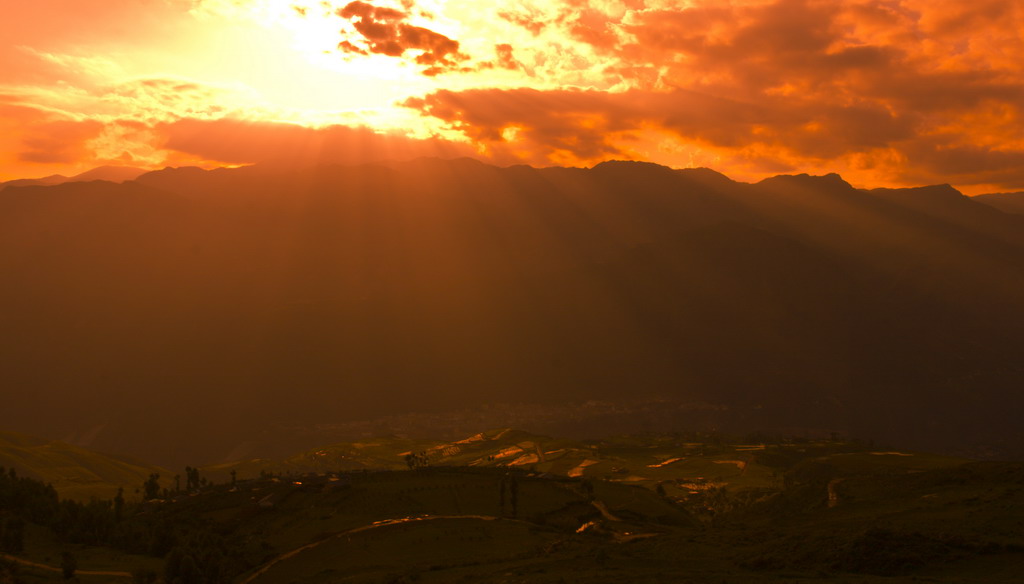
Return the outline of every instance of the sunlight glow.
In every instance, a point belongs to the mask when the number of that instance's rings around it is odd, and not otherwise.
[[[187,153],[169,146],[168,127],[178,122],[223,120],[269,124],[282,123],[331,132],[333,127],[361,127],[414,139],[445,139],[462,152],[475,152],[495,163],[590,165],[611,158],[638,158],[671,165],[714,164],[736,178],[752,180],[781,172],[838,172],[855,183],[915,184],[947,181],[974,192],[1021,189],[1020,72],[1022,10],[1017,3],[995,0],[993,11],[965,3],[895,0],[883,3],[678,0],[168,0],[87,2],[49,0],[19,4],[15,18],[0,22],[7,47],[0,47],[0,109],[0,178],[84,171],[99,164],[136,163],[151,166],[185,162],[205,145],[196,142]],[[208,161],[238,162],[239,153]]]
[[[208,59],[198,66],[206,79],[225,75],[224,64],[239,68],[233,76],[258,92],[264,101],[258,107],[275,112],[277,118],[313,125],[361,120],[382,128],[402,128],[414,135],[436,134],[442,126],[415,115],[399,105],[405,99],[443,89],[456,91],[478,87],[521,87],[552,88],[572,86],[613,90],[621,81],[596,67],[594,49],[585,43],[575,41],[554,25],[560,14],[548,4],[532,1],[511,3],[458,0],[425,0],[414,3],[374,2],[373,7],[403,13],[402,23],[441,35],[459,43],[458,65],[438,74],[424,73],[425,66],[415,62],[426,50],[409,48],[401,57],[387,54],[360,54],[339,49],[340,43],[365,41],[351,21],[339,16],[346,3],[276,0],[202,0],[191,11],[200,20],[219,23],[216,37],[205,43],[201,53],[233,53],[236,58]],[[545,25],[532,32],[521,25],[524,21]],[[226,30],[223,22],[232,22],[231,30]]]

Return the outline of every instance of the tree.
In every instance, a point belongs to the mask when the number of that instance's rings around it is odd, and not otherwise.
[[[510,500],[512,511],[512,517],[514,518],[518,516],[518,493],[519,489],[518,482],[514,474],[510,479],[509,485],[510,489]]]
[[[415,469],[429,467],[429,458],[425,450],[418,453],[410,453],[405,456],[404,459],[410,470]]]
[[[118,488],[117,494],[113,501],[114,505],[115,518],[119,523],[122,519],[124,505],[125,501],[123,495],[123,488]]]
[[[145,500],[152,500],[158,498],[160,488],[159,481],[160,475],[157,473],[152,473],[144,484],[143,487]]]
[[[73,554],[67,550],[62,553],[60,567],[65,580],[71,580],[74,576],[77,569],[77,560]]]
[[[199,469],[195,467],[186,466],[186,489],[190,491],[196,491],[200,489],[203,483],[201,480],[199,473]]]

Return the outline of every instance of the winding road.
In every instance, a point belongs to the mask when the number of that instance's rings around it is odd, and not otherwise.
[[[51,572],[62,573],[62,569],[60,568],[28,560],[7,554],[0,554],[0,558],[14,562],[18,564],[40,569]],[[132,577],[131,573],[127,572],[113,571],[103,571],[75,570],[75,574],[93,576],[108,576],[128,578]]]
[[[481,515],[429,515],[431,516],[412,517],[379,521],[371,524],[358,527],[334,534],[321,540],[307,544],[278,556],[261,567],[255,572],[240,582],[240,584],[248,584],[264,574],[276,564],[329,541],[345,536],[378,528],[408,523],[436,520],[469,519],[492,521],[500,520],[505,521],[512,521],[522,523],[530,523],[522,520]]]

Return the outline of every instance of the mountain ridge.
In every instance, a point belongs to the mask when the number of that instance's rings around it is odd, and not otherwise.
[[[1024,191],[1018,192],[995,193],[979,195],[974,198],[999,210],[1009,213],[1020,214],[1024,214]]]
[[[86,182],[96,180],[102,180],[119,183],[132,180],[149,171],[148,169],[124,166],[103,165],[69,177],[64,175],[56,174],[45,177],[32,179],[16,179],[0,183],[0,191],[10,187],[37,186],[52,186],[72,182]]]
[[[942,186],[906,191],[857,190],[836,175],[782,177],[756,184],[737,183],[714,171],[619,162],[593,169],[497,167],[475,162],[422,159],[411,163],[305,168],[170,169],[151,172],[123,184],[82,182],[50,187],[16,187],[0,193],[0,272],[11,285],[0,292],[8,311],[0,359],[18,393],[11,405],[22,420],[41,419],[49,435],[63,435],[107,421],[96,445],[130,444],[151,459],[174,464],[215,461],[278,422],[315,424],[378,418],[395,412],[440,412],[511,401],[544,404],[629,397],[719,403],[732,412],[714,422],[753,429],[826,427],[847,435],[951,452],[1015,452],[1022,440],[1011,417],[1022,375],[1011,348],[1024,341],[1024,217],[1004,213]],[[68,412],[53,414],[36,397],[46,394],[69,400]],[[165,419],[150,421],[158,399]],[[113,405],[102,413],[86,397]],[[941,428],[962,428],[955,437]]]

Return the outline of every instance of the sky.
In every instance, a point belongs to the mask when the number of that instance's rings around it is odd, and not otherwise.
[[[35,0],[9,3],[0,32],[0,180],[78,173],[103,164],[155,167],[193,165],[209,167],[279,161],[356,163],[388,158],[471,156],[496,164],[589,166],[610,159],[647,160],[675,167],[707,166],[749,182],[774,174],[838,172],[858,187],[951,183],[966,193],[1024,190],[1024,8],[1019,0],[152,0]]]

